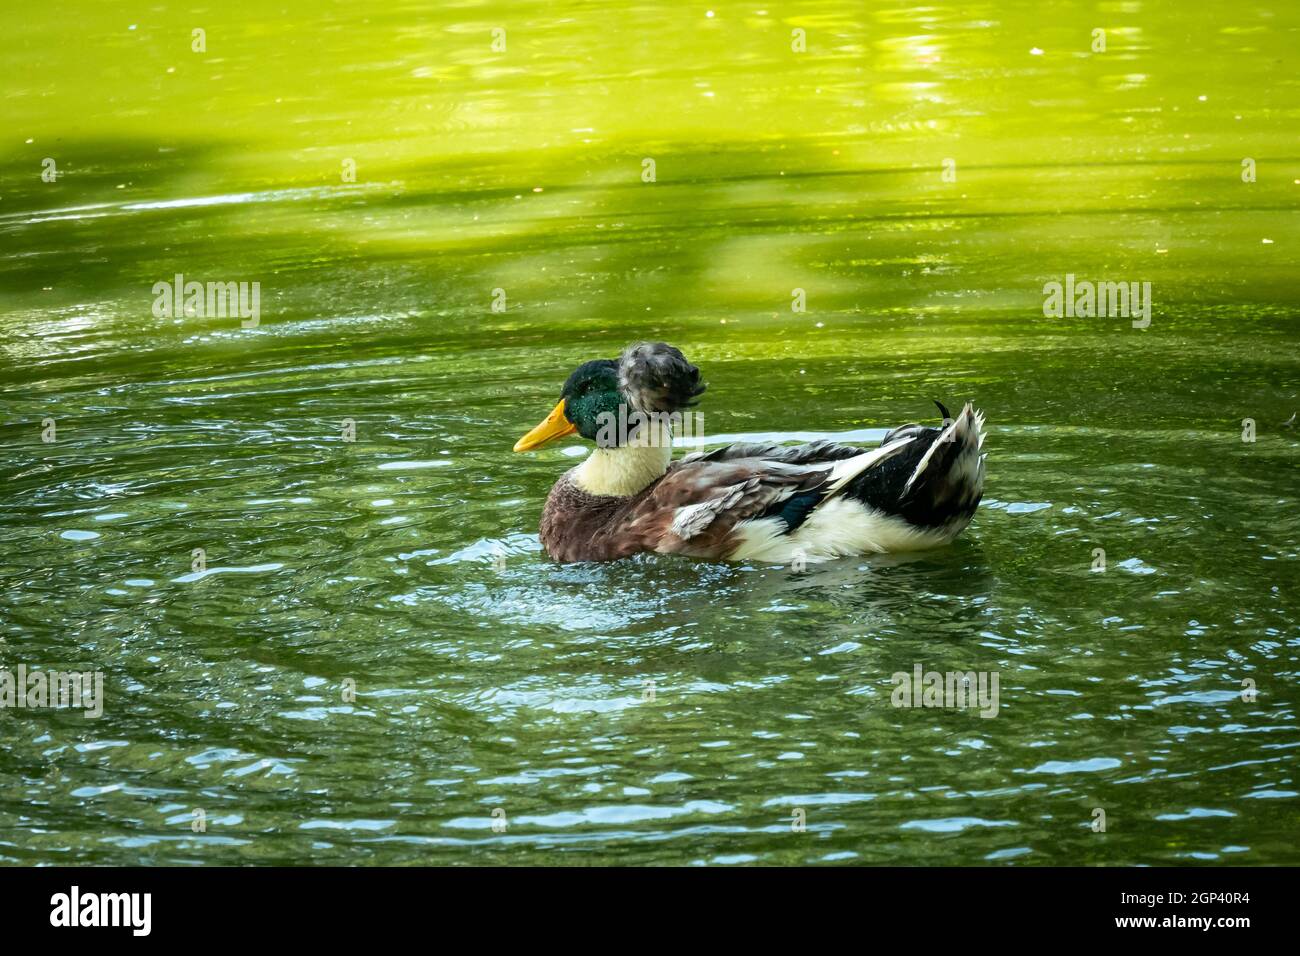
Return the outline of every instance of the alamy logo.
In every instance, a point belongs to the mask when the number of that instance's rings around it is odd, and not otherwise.
[[[58,893],[51,897],[50,924],[55,927],[131,927],[135,936],[148,936],[151,931],[151,893],[81,893],[78,886],[73,885],[69,893]]]
[[[923,672],[922,664],[916,663],[911,674],[897,671],[890,679],[895,686],[891,696],[893,707],[965,709],[978,707],[982,718],[996,717],[999,710],[999,674],[995,672]]]
[[[1046,283],[1043,288],[1044,299],[1043,310],[1044,317],[1133,317],[1132,328],[1146,328],[1151,324],[1151,282],[1076,281],[1074,274],[1066,274],[1064,283],[1053,280]]]
[[[670,447],[675,436],[684,438],[704,436],[703,415],[697,412],[653,412],[645,413],[634,409],[629,411],[627,404],[619,404],[617,415],[608,411],[601,411],[597,416],[598,430],[595,440],[598,447],[607,448],[622,446],[649,447]]]
[[[160,281],[155,283],[151,290],[155,297],[151,313],[157,318],[202,317],[240,317],[242,329],[258,328],[260,320],[260,282],[210,282],[186,281],[183,274],[177,273],[172,282]]]
[[[103,672],[73,672],[30,670],[20,664],[15,671],[0,668],[0,711],[17,708],[38,709],[83,709],[86,719],[96,719],[103,714]]]

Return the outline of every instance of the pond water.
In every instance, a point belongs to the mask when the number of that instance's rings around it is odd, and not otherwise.
[[[1295,6],[1103,2],[1045,14],[1039,4],[680,3],[330,4],[289,0],[205,9],[9,5],[0,16],[6,79],[0,147],[0,668],[102,671],[104,712],[0,709],[0,861],[11,863],[1297,864],[1297,660],[1300,644],[1297,382],[1300,12]],[[706,444],[719,438],[869,437],[973,398],[988,415],[986,500],[955,546],[918,556],[844,560],[805,569],[649,559],[558,567],[538,551],[537,522],[545,492],[582,446],[512,455],[512,442],[547,413],[571,368],[645,338],[673,342],[704,370]],[[891,706],[892,674],[915,668],[997,674],[998,713]],[[1075,280],[1151,283],[1151,319],[1044,315],[1045,283]],[[258,282],[259,315],[184,315],[153,291],[180,273],[186,282]]]

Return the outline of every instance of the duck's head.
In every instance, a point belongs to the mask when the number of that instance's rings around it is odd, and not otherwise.
[[[561,392],[560,400],[547,418],[522,437],[513,447],[516,452],[534,450],[553,440],[575,433],[604,447],[614,447],[632,442],[645,433],[644,421],[655,413],[670,415],[695,404],[695,399],[707,389],[699,380],[699,370],[685,359],[678,349],[663,343],[644,343],[628,347],[617,360],[594,360],[583,363],[570,374]]]

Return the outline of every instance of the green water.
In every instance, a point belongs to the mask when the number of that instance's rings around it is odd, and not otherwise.
[[[221,3],[220,8],[82,2],[7,6],[0,15],[0,412],[0,667],[103,671],[105,713],[0,710],[0,861],[11,863],[765,863],[1042,864],[1297,863],[1298,429],[1297,359],[1300,11],[1291,3],[728,4],[498,3]],[[577,446],[513,456],[510,445],[550,409],[570,368],[643,337],[672,341],[704,370],[709,436],[868,438],[971,397],[989,416],[987,496],[968,532],[945,551],[793,569],[652,559],[557,567],[538,552],[540,503]],[[891,707],[891,674],[914,667],[998,673],[999,713]],[[1065,277],[1152,283],[1152,319],[1043,317],[1043,284]],[[187,280],[260,283],[260,321],[152,313],[154,283]]]

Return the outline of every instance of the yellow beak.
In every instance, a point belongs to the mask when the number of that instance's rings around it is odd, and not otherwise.
[[[516,442],[513,451],[518,452],[534,450],[553,440],[566,436],[575,432],[578,428],[565,417],[565,403],[563,398],[545,419]]]

